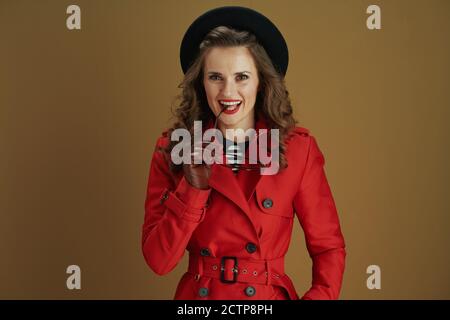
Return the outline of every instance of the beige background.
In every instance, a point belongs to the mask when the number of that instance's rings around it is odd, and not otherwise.
[[[152,274],[141,253],[140,240],[149,162],[157,136],[170,124],[169,109],[182,78],[178,48],[185,30],[198,15],[211,8],[228,4],[249,6],[268,16],[284,34],[290,50],[290,63],[286,79],[298,119],[317,139],[326,159],[326,170],[339,212],[348,252],[341,299],[450,299],[449,206],[449,149],[450,1],[261,1],[4,1],[0,5],[0,298],[47,299],[171,299],[179,278],[186,269],[186,256],[171,274],[163,277]],[[287,261],[287,269],[300,295],[309,288],[311,278],[311,263],[306,251],[302,232],[297,222]],[[66,27],[66,7],[74,2],[82,8],[82,31],[69,31]],[[366,7],[375,3],[381,6],[382,29],[374,32],[366,28]],[[82,290],[69,291],[66,287],[66,266],[78,264],[82,271]],[[366,286],[366,267],[372,264],[380,265],[382,272],[382,290],[368,290]]]

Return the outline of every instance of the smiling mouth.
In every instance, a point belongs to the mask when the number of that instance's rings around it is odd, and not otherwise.
[[[241,106],[242,102],[243,101],[235,101],[231,102],[225,101],[219,101],[219,103],[222,109],[225,113],[233,112],[235,111]]]

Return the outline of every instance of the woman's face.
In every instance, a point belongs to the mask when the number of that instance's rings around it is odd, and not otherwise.
[[[246,47],[241,46],[237,47],[215,47],[210,50],[205,57],[203,81],[208,103],[213,113],[217,116],[222,109],[229,105],[221,114],[218,121],[219,127],[247,129],[254,126],[254,108],[259,84],[258,73],[252,55]]]

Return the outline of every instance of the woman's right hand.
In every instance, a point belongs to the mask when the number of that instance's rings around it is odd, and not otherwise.
[[[209,188],[210,165],[204,164],[184,164],[183,167],[184,175],[186,179],[190,184],[196,188],[205,190]]]
[[[192,155],[190,164],[183,164],[183,169],[185,178],[190,184],[196,188],[204,190],[209,189],[209,181],[211,170],[211,166],[203,162],[200,164],[195,164],[194,159],[195,151]]]

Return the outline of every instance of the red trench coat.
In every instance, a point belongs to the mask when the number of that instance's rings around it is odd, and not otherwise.
[[[190,185],[184,177],[182,171],[178,174],[171,173],[165,156],[155,148],[151,162],[145,204],[145,215],[142,231],[142,252],[149,267],[160,276],[166,274],[175,268],[187,249],[189,253],[189,268],[179,281],[174,299],[299,299],[293,283],[284,272],[284,258],[289,246],[295,215],[303,228],[308,252],[312,260],[312,287],[300,298],[305,299],[338,299],[344,271],[346,251],[336,208],[324,170],[324,158],[315,139],[306,128],[296,127],[292,135],[286,139],[286,155],[289,166],[275,175],[260,175],[248,201],[245,197],[230,168],[215,163],[211,167],[210,186],[209,190],[200,190]],[[170,138],[165,131],[157,141],[156,147],[166,146]],[[255,129],[268,127],[263,119],[257,121]]]

